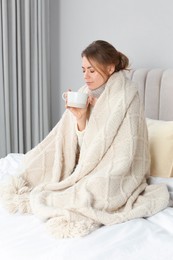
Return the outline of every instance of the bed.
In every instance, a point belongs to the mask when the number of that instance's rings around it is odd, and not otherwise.
[[[139,218],[124,223],[111,226],[105,226],[82,238],[66,239],[59,240],[52,237],[45,231],[45,227],[43,223],[33,215],[22,215],[18,214],[12,215],[7,212],[0,206],[0,259],[5,260],[62,260],[115,260],[162,260],[173,259],[173,209],[172,205],[173,191],[173,122],[173,104],[172,100],[173,94],[173,69],[137,69],[127,73],[127,76],[136,82],[138,87],[141,99],[144,105],[149,131],[150,147],[152,159],[151,171],[152,175],[147,182],[152,183],[166,183],[170,194],[170,204],[167,208],[153,216],[148,218]],[[0,181],[2,182],[7,179],[10,175],[15,175],[24,154],[17,154],[13,153],[8,155],[4,158],[0,159]],[[163,142],[157,132],[167,137]],[[161,128],[160,132],[157,130]]]

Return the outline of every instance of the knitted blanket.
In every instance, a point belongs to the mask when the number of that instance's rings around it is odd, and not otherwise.
[[[132,82],[126,79],[123,72],[119,72],[113,74],[108,81],[104,91],[99,98],[93,110],[86,128],[79,156],[78,155],[78,146],[75,126],[76,122],[70,111],[66,110],[58,123],[45,139],[33,149],[24,155],[23,167],[19,175],[11,178],[7,185],[1,187],[1,193],[2,201],[10,212],[33,213],[46,223],[47,228],[55,237],[60,238],[83,236],[98,228],[103,225],[110,225],[123,222],[131,219],[150,216],[167,207],[169,200],[169,194],[165,185],[147,185],[147,178],[149,174],[150,162],[148,143],[147,130],[143,111],[137,90]],[[87,90],[85,86],[79,90],[84,92]]]

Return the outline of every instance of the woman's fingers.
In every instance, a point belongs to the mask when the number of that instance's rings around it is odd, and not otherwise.
[[[97,98],[90,96],[89,96],[88,100],[89,104],[92,104],[90,105],[94,106],[97,100]]]
[[[65,102],[65,108],[68,108],[67,104],[68,98],[68,92],[72,90],[71,89],[67,89],[66,93],[65,91],[64,94],[65,100],[64,98]]]

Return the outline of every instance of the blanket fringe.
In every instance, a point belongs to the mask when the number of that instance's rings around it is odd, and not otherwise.
[[[20,213],[31,213],[31,209],[29,201],[29,193],[31,190],[31,189],[26,181],[20,176],[14,176],[16,177],[11,177],[6,184],[2,185],[0,189],[1,200],[5,208],[11,213],[16,213],[17,211]]]
[[[85,220],[75,221],[69,221],[69,219],[64,216],[62,217],[54,217],[48,220],[46,224],[47,229],[49,233],[51,233],[52,236],[57,239],[66,238],[75,238],[84,236],[97,229],[101,226],[97,223],[90,219],[85,218]]]

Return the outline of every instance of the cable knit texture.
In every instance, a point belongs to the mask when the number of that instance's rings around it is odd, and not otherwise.
[[[149,174],[150,161],[146,123],[144,117],[143,109],[140,103],[139,96],[136,88],[132,82],[126,79],[123,72],[119,72],[113,74],[106,84],[104,92],[102,93],[94,107],[85,131],[78,161],[76,161],[76,156],[78,148],[76,131],[75,126],[75,118],[67,109],[59,122],[44,140],[24,156],[23,169],[18,177],[13,177],[6,186],[1,187],[1,195],[4,205],[12,212],[33,213],[41,219],[46,222],[46,226],[51,234],[58,238],[76,237],[83,236],[103,225],[110,225],[123,222],[134,218],[150,216],[167,207],[169,200],[169,194],[165,185],[148,185],[146,180]],[[85,92],[87,87],[83,86],[79,91]]]

